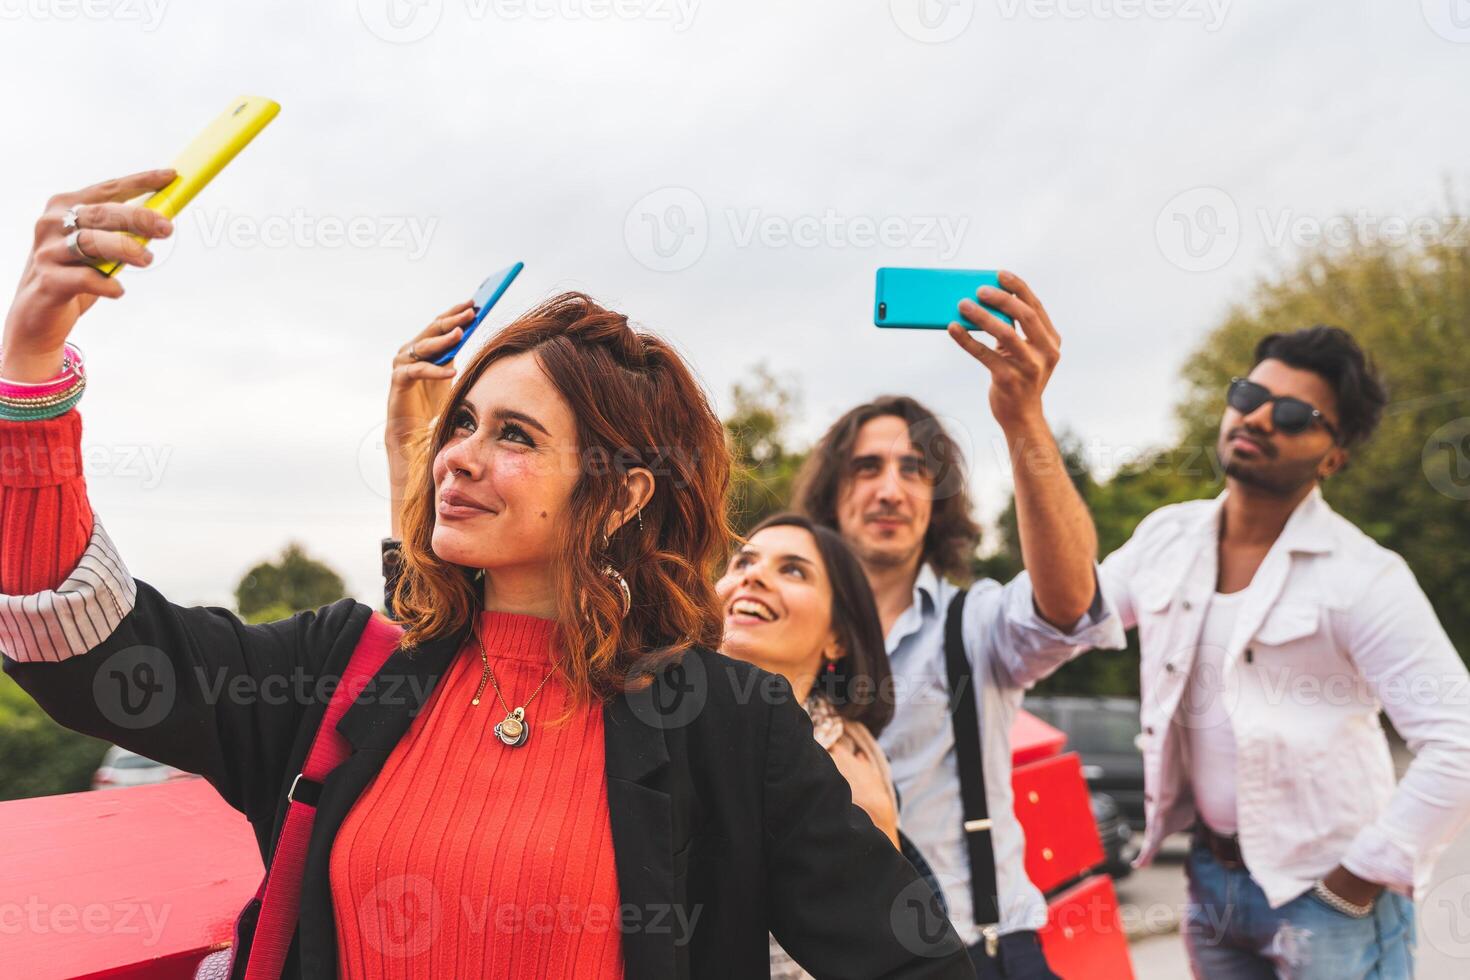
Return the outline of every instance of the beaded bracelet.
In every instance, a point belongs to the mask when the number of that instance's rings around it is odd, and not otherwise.
[[[0,420],[19,421],[37,421],[59,416],[70,410],[79,400],[86,386],[86,380],[81,351],[72,344],[67,342],[64,349],[62,370],[58,376],[41,382],[21,382],[0,378]]]

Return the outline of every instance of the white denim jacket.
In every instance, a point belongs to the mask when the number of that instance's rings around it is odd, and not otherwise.
[[[1274,908],[1296,898],[1337,864],[1410,897],[1426,889],[1436,858],[1470,818],[1470,677],[1406,563],[1333,511],[1316,488],[1295,510],[1255,574],[1225,653],[1223,688],[1237,746],[1236,784],[1240,843],[1246,864]],[[1184,761],[1181,705],[1206,609],[1216,586],[1219,518],[1226,493],[1215,498],[1166,506],[1144,518],[1130,540],[1102,563],[1103,591],[1127,627],[1138,626],[1141,646],[1142,727],[1147,825],[1137,865],[1149,862],[1165,836],[1190,827],[1195,815]],[[1398,787],[1379,712],[1383,709],[1415,755]]]

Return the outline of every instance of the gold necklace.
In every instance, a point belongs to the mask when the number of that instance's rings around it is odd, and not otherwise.
[[[479,631],[479,615],[475,613],[474,631],[483,664],[483,673],[472,704],[477,707],[487,679],[493,685],[502,708],[507,712],[506,718],[495,726],[494,733],[506,746],[519,747],[527,741],[530,729],[529,722],[525,720],[525,709],[534,699],[556,671],[555,665],[537,686],[522,706],[510,709],[493,674]]]

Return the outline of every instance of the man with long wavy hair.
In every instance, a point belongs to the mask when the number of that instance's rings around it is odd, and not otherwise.
[[[912,398],[891,395],[854,408],[838,420],[819,442],[798,479],[795,504],[817,521],[840,531],[860,558],[878,603],[896,688],[897,712],[880,739],[902,798],[904,827],[931,863],[944,889],[953,924],[966,941],[980,976],[1051,978],[1035,934],[1048,915],[1043,897],[1024,875],[1024,834],[1012,815],[1009,730],[1025,689],[1089,645],[1121,645],[1121,628],[1102,603],[1096,572],[1097,535],[1085,505],[1070,480],[1042,409],[1041,395],[1059,357],[1060,336],[1030,288],[1015,274],[1001,273],[1002,289],[982,288],[975,298],[1012,316],[1019,331],[968,299],[958,309],[970,326],[994,337],[995,347],[982,344],[957,322],[948,332],[990,374],[989,407],[1005,435],[1012,462],[1020,540],[1027,570],[1005,585],[988,578],[961,589],[949,579],[968,579],[979,532],[971,513],[962,453],[934,414]],[[973,680],[961,694],[974,699],[979,735],[957,734],[950,717],[945,623],[952,612],[963,649],[962,668]],[[978,818],[973,796],[983,801]]]

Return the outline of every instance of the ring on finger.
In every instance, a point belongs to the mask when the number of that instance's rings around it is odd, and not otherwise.
[[[84,251],[80,244],[80,240],[81,228],[70,232],[66,238],[66,245],[70,254],[80,261],[88,262],[95,258]]]
[[[416,342],[409,344],[408,351],[411,360],[416,361],[420,360],[420,356],[416,351]]]
[[[62,224],[63,230],[67,232],[76,232],[79,228],[79,222],[78,211],[76,207],[70,207],[63,213]]]

